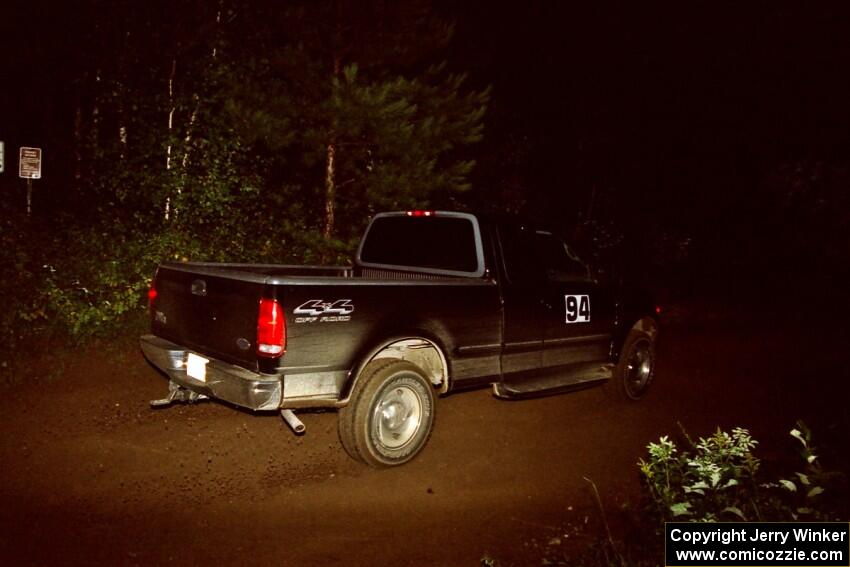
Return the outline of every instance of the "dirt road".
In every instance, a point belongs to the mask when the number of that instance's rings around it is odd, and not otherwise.
[[[597,484],[616,538],[636,537],[623,531],[622,506],[636,506],[640,484],[635,464],[649,441],[677,432],[677,421],[698,435],[717,427],[748,426],[763,443],[759,453],[766,458],[785,450],[785,433],[799,416],[809,420],[825,445],[842,443],[849,431],[846,404],[849,379],[840,336],[827,341],[804,326],[718,323],[680,324],[668,328],[661,344],[658,381],[642,403],[619,402],[606,387],[522,402],[499,401],[487,389],[453,395],[439,400],[435,432],[426,451],[411,463],[393,470],[371,470],[350,460],[339,445],[334,412],[302,414],[308,434],[296,438],[277,415],[255,415],[213,402],[151,411],[148,400],[163,396],[167,383],[134,351],[121,355],[90,351],[64,355],[64,372],[0,389],[0,564],[190,565],[195,564],[314,565],[478,565],[483,557],[496,558],[500,565],[539,565],[542,556],[566,561],[601,535],[598,515],[586,477]]]

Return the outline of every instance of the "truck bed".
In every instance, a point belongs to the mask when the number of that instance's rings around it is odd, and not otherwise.
[[[377,332],[388,334],[422,328],[452,345],[463,337],[468,344],[499,344],[500,320],[498,292],[494,281],[481,278],[441,276],[410,271],[348,267],[191,263],[165,263],[160,266],[155,279],[157,299],[152,328],[154,334],[204,355],[262,373],[346,372],[364,344],[379,339]],[[282,359],[271,361],[257,356],[254,349],[258,303],[262,297],[280,301],[286,319],[288,352]],[[330,304],[343,300],[351,305],[352,314],[343,316],[310,316],[316,305]],[[474,290],[481,287],[489,288],[488,294]],[[440,321],[432,320],[434,313],[441,313]]]

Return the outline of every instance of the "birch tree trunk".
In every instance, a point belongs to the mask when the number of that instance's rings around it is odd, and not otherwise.
[[[83,160],[82,147],[84,142],[83,139],[83,111],[79,83],[76,88],[74,114],[74,167],[73,171],[74,187],[74,191],[78,194],[81,189]]]
[[[331,130],[330,140],[326,148],[325,189],[325,210],[324,229],[323,234],[325,241],[330,241],[333,235],[335,227],[335,214],[336,180],[336,133]],[[335,56],[333,63],[333,76],[338,77],[340,72],[341,62],[339,56]]]
[[[174,115],[176,108],[174,97],[174,81],[176,73],[177,59],[175,55],[172,59],[170,72],[168,82],[168,92],[169,108],[167,126],[167,133],[168,143],[166,151],[166,171],[172,170],[172,144],[173,122]],[[164,216],[166,221],[170,220],[172,213],[172,201],[170,195],[166,197]]]
[[[190,156],[192,149],[192,141],[194,133],[194,129],[199,111],[200,103],[200,98],[198,94],[194,92],[193,96],[194,108],[190,116],[189,122],[186,131],[186,135],[184,139],[184,151],[181,165],[184,177],[187,173],[187,167],[189,163]],[[221,18],[224,4],[223,0],[221,0],[216,14],[216,32],[220,33]],[[217,48],[214,41],[211,56],[214,63],[217,58]]]
[[[325,218],[323,235],[326,241],[329,241],[332,237],[334,229],[335,217],[335,195],[336,191],[335,178],[335,168],[336,146],[332,140],[327,146],[326,170],[325,181]]]
[[[117,105],[118,119],[119,124],[118,129],[118,134],[120,150],[119,159],[123,162],[126,158],[128,153],[127,148],[128,144],[127,140],[128,132],[126,122],[125,104],[124,99],[126,95],[126,91],[123,83],[118,86],[118,101]]]
[[[91,127],[89,133],[89,179],[93,179],[97,173],[95,168],[98,161],[99,147],[99,131],[101,118],[100,115],[100,105],[101,71],[98,67],[95,71],[94,86],[92,99],[91,118]]]
[[[119,62],[118,78],[114,94],[117,101],[118,137],[120,151],[119,157],[122,162],[127,158],[128,152],[128,132],[127,125],[126,104],[125,100],[127,95],[127,55],[130,32],[128,29],[124,35],[121,56]]]
[[[184,139],[184,148],[181,166],[182,168],[182,175],[186,177],[192,146],[192,141],[194,129],[200,104],[200,98],[196,92],[193,96],[193,100],[195,104],[194,108],[190,116],[189,122],[186,129],[186,135]]]

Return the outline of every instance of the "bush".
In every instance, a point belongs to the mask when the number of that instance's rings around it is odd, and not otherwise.
[[[3,219],[0,234],[0,294],[4,299],[4,308],[0,314],[0,373],[4,373],[20,351],[52,339],[76,342],[95,337],[109,337],[123,334],[128,327],[135,332],[145,317],[146,295],[157,265],[165,261],[217,261],[297,264],[347,261],[354,243],[336,240],[326,241],[318,230],[289,222],[260,222],[245,222],[242,216],[234,215],[217,223],[169,224],[158,220],[122,218],[105,213],[102,221],[87,227],[74,223],[46,226],[11,215]]]
[[[71,231],[69,237],[79,244],[69,255],[56,257],[42,274],[36,295],[40,298],[40,307],[33,315],[49,319],[73,339],[83,339],[93,336],[110,336],[120,333],[130,320],[144,315],[148,290],[157,265],[165,261],[291,262],[296,263],[318,259],[326,254],[333,259],[345,250],[341,244],[327,254],[312,241],[290,242],[288,248],[284,248],[284,238],[279,234],[270,234],[257,227],[256,234],[248,235],[245,222],[242,227],[224,228],[206,236],[197,232],[184,232],[166,227],[145,233],[142,229],[128,230],[123,226]],[[301,254],[296,259],[293,252]]]
[[[823,471],[811,442],[811,433],[801,421],[789,433],[801,447],[802,470],[783,475],[772,481],[764,480],[760,460],[752,453],[758,443],[745,428],[736,428],[729,432],[718,429],[713,435],[695,442],[683,431],[687,449],[681,450],[666,435],[648,446],[648,458],[638,461],[651,512],[659,521],[686,520],[698,522],[744,520],[755,521],[830,520],[829,502],[821,496],[835,477]]]
[[[0,355],[15,351],[25,344],[33,329],[45,318],[44,305],[38,294],[33,292],[41,278],[46,255],[46,249],[51,244],[42,231],[35,229],[22,213],[13,209],[7,202],[0,205],[0,268],[0,295],[3,299],[3,308],[0,312]],[[5,355],[2,362],[6,362]]]

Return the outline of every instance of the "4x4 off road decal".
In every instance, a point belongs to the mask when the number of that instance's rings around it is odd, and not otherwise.
[[[589,295],[565,295],[566,315],[566,323],[581,323],[590,321],[590,306]]]
[[[296,316],[294,323],[331,322],[348,321],[351,319],[350,315],[354,310],[354,306],[349,299],[341,299],[333,301],[325,301],[321,299],[310,299],[292,311]]]

